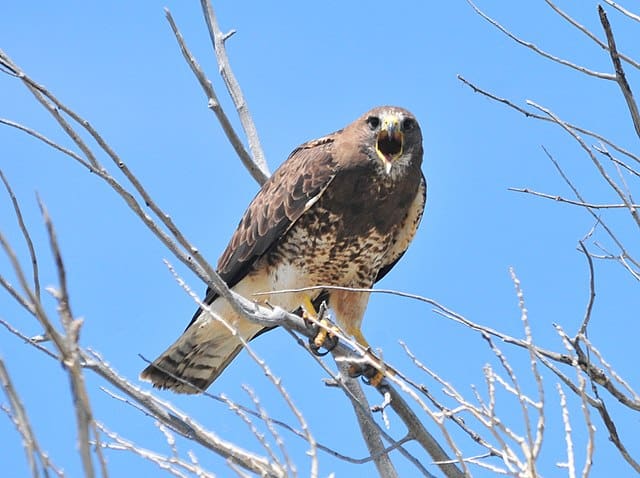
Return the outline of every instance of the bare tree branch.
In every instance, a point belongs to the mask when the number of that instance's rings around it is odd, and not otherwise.
[[[497,473],[514,476],[532,476],[541,472],[537,462],[545,429],[543,410],[545,406],[541,364],[555,374],[567,388],[558,387],[567,451],[565,466],[572,477],[577,473],[575,436],[570,428],[576,416],[567,405],[566,389],[579,397],[588,434],[582,477],[589,476],[594,455],[595,433],[589,410],[597,410],[616,448],[637,472],[640,466],[619,435],[612,414],[599,394],[604,390],[630,411],[640,410],[640,398],[586,337],[596,298],[593,258],[618,260],[635,277],[640,279],[640,266],[595,210],[627,209],[639,228],[640,218],[626,174],[640,175],[639,171],[610,155],[607,146],[640,164],[640,157],[594,133],[559,119],[550,110],[528,101],[528,105],[545,113],[539,114],[487,92],[459,78],[474,90],[531,117],[559,125],[580,144],[610,188],[622,199],[622,204],[588,203],[547,150],[543,149],[578,200],[541,193],[528,188],[511,190],[582,207],[596,220],[590,235],[601,225],[620,251],[609,252],[596,240],[593,244],[605,253],[598,257],[580,240],[579,245],[589,264],[589,299],[576,336],[571,338],[557,325],[565,352],[546,349],[534,344],[520,283],[512,272],[525,338],[517,338],[474,322],[428,298],[394,291],[372,290],[421,301],[432,306],[435,313],[477,332],[486,340],[504,372],[485,366],[486,395],[474,388],[475,401],[467,399],[449,383],[411,357],[416,366],[443,387],[444,401],[438,400],[431,391],[358,344],[338,331],[339,345],[332,351],[339,373],[318,358],[314,358],[351,401],[370,455],[356,460],[315,442],[305,419],[267,364],[246,347],[299,421],[299,430],[269,416],[255,392],[247,389],[255,410],[221,396],[214,398],[227,404],[250,428],[265,456],[256,455],[209,432],[187,415],[118,376],[100,357],[77,344],[81,321],[73,316],[62,258],[52,223],[42,208],[58,275],[58,290],[50,290],[57,301],[62,327],[54,326],[41,300],[36,252],[9,182],[2,176],[29,251],[33,280],[28,275],[8,241],[0,234],[0,245],[6,252],[19,284],[16,288],[0,273],[0,283],[18,303],[36,318],[52,341],[43,347],[1,318],[0,325],[65,365],[74,400],[81,455],[86,477],[95,475],[93,460],[99,459],[104,477],[107,472],[101,450],[109,448],[133,452],[177,476],[210,476],[198,465],[196,456],[180,457],[171,432],[163,429],[171,453],[163,454],[141,448],[98,424],[93,418],[83,375],[85,368],[93,371],[126,395],[119,398],[158,420],[177,433],[223,456],[238,475],[285,476],[297,474],[297,466],[284,445],[276,425],[292,431],[310,445],[310,476],[319,476],[318,448],[350,463],[374,462],[381,476],[398,476],[391,454],[397,450],[425,476],[432,476],[407,444],[411,442],[426,451],[446,477],[471,476],[471,465]],[[13,121],[0,119],[1,123],[24,132],[67,155],[105,181],[155,236],[175,255],[246,318],[268,327],[283,325],[307,351],[303,338],[312,334],[300,316],[252,302],[255,297],[241,297],[231,291],[163,209],[159,207],[137,177],[92,126],[28,76],[0,50],[1,71],[20,80],[74,142],[81,155],[63,147],[38,132]],[[229,64],[224,42],[235,32],[221,33],[210,1],[200,0],[223,80],[238,112],[251,154],[247,150],[222,109],[211,83],[187,47],[169,11],[165,12],[183,55],[203,89],[230,142],[254,178],[262,184],[269,174],[253,121]],[[618,52],[604,9],[598,8],[608,44],[548,0],[544,0],[557,14],[609,52],[617,74],[600,73],[552,55],[515,35],[467,1],[479,15],[519,44],[552,61],[600,79],[617,81],[640,136],[640,118],[621,61],[638,67],[638,63]],[[385,371],[386,377],[377,389],[384,401],[375,407],[388,427],[397,416],[408,430],[399,440],[385,432],[373,415],[359,382],[348,377],[354,363]],[[496,338],[528,352],[531,378],[537,386],[537,395],[526,395],[523,379],[497,344]],[[522,417],[519,429],[498,413],[503,390],[519,404]],[[487,452],[469,456],[446,427],[452,422]],[[98,154],[105,154],[127,180],[121,185],[100,162]],[[454,460],[428,431],[422,411],[439,429]],[[607,145],[588,146],[578,134],[588,135]],[[180,284],[199,304],[204,305],[176,274]],[[83,139],[87,134],[98,143],[96,149]],[[32,466],[37,452],[26,449]],[[575,379],[566,375],[567,366],[576,371]],[[636,20],[610,0],[605,2]],[[109,437],[110,443],[100,443],[101,433]],[[258,419],[272,436],[264,435]],[[484,435],[475,431],[479,423]],[[499,463],[486,460],[497,456]],[[618,177],[609,173],[615,167]],[[591,392],[585,388],[589,379]]]
[[[348,372],[349,366],[347,363],[337,362],[346,387],[358,403],[363,405],[368,410],[363,410],[363,408],[354,404],[353,408],[370,455],[374,456],[374,462],[380,476],[392,478],[398,477],[397,472],[390,459],[389,455],[385,452],[385,448],[378,432],[376,428],[372,426],[369,420],[370,413],[368,409],[369,405],[364,392],[355,379],[348,378]]]
[[[624,71],[616,45],[612,30],[605,11],[600,4],[598,8],[599,17],[606,35],[611,58],[615,71],[615,78],[621,90],[628,107],[637,135],[640,136],[640,114],[632,92]]]
[[[462,473],[456,465],[457,460],[451,460],[447,454],[431,434],[426,430],[417,416],[411,409],[406,402],[393,387],[389,387],[388,392],[391,396],[391,405],[395,412],[402,418],[408,429],[411,436],[420,443],[423,448],[428,451],[434,462],[445,474],[448,478],[459,477],[464,477],[468,473]]]
[[[632,19],[636,21],[640,22],[640,15],[635,14],[626,9],[613,0],[604,0],[604,2],[611,6],[620,12]]]
[[[165,8],[165,14],[182,52],[183,56],[189,65],[192,71],[198,80],[208,99],[208,106],[214,113],[236,153],[252,176],[259,184],[263,184],[268,177],[268,170],[262,156],[263,165],[253,159],[246,150],[244,146],[223,109],[218,99],[212,84],[187,46],[169,10]]]
[[[211,431],[207,430],[191,417],[176,408],[172,405],[140,389],[118,374],[102,360],[100,356],[85,350],[83,354],[84,362],[83,366],[93,371],[139,404],[142,410],[163,423],[175,432],[232,461],[255,473],[272,477],[282,477],[286,475],[285,471],[274,465],[264,458],[244,450],[238,446],[223,440]]]
[[[67,285],[65,269],[54,228],[48,213],[42,202],[38,201],[48,233],[51,248],[58,273],[60,291],[51,290],[58,302],[59,315],[65,332],[63,340],[64,347],[59,350],[63,364],[66,368],[69,375],[78,431],[78,440],[85,476],[91,478],[95,475],[90,447],[92,434],[98,446],[97,454],[103,478],[108,476],[106,462],[100,448],[100,440],[98,430],[94,420],[83,376],[78,341],[82,319],[73,319]]]
[[[98,423],[98,429],[113,441],[110,443],[103,443],[99,446],[106,449],[127,451],[155,464],[161,469],[170,473],[175,476],[182,478],[187,476],[182,471],[201,477],[208,478],[214,478],[215,475],[205,470],[196,463],[192,463],[180,458],[174,454],[171,456],[166,456],[143,447],[123,438],[114,432],[109,430],[104,424]]]
[[[318,364],[331,376],[331,380],[326,380],[326,385],[339,387],[351,401],[352,405],[361,409],[362,418],[367,420],[370,426],[376,428],[378,434],[392,445],[379,451],[378,455],[382,454],[386,454],[393,450],[397,449],[406,458],[425,476],[430,476],[430,474],[422,464],[408,451],[402,446],[403,440],[397,441],[387,434],[373,418],[367,405],[358,401],[350,389],[345,386],[345,376],[339,371],[335,374],[316,354],[311,354]],[[353,359],[343,355],[340,351],[340,349],[331,351],[337,364],[341,362],[353,363]],[[375,459],[375,455],[370,455],[366,458],[357,460],[353,459],[347,460],[353,463],[366,463]],[[290,335],[292,335],[299,345],[309,352],[309,347],[301,341],[299,337],[289,330]],[[340,341],[337,346],[339,348],[342,342],[348,343],[351,339],[346,339],[339,335]]]
[[[640,473],[640,464],[631,456],[619,435],[614,421],[612,418],[604,401],[600,398],[597,385],[600,385],[609,390],[607,386],[609,380],[605,385],[595,377],[589,375],[593,395],[594,399],[591,403],[599,414],[609,434],[609,438],[619,451],[621,455],[632,467],[638,473]],[[564,332],[559,327],[559,330],[567,348],[574,346]]]
[[[247,105],[239,84],[236,79],[230,67],[229,60],[226,53],[225,41],[235,32],[233,30],[224,35],[219,28],[212,4],[209,0],[201,0],[201,5],[204,17],[206,21],[212,44],[218,64],[220,74],[222,77],[233,102],[238,112],[241,123],[247,138],[254,162],[259,168],[265,176],[269,176],[269,171],[259,139],[256,127]]]

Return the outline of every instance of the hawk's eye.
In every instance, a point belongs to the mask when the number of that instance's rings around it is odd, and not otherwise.
[[[380,124],[380,120],[378,117],[374,116],[370,116],[366,120],[371,129],[374,130],[378,128]]]
[[[413,130],[416,124],[415,120],[411,118],[405,118],[402,122],[402,126],[401,126],[403,131],[408,131]]]

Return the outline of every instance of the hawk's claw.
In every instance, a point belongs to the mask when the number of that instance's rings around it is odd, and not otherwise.
[[[309,348],[314,354],[321,357],[326,355],[334,349],[337,345],[339,340],[337,336],[331,333],[323,327],[315,324],[311,324],[315,333],[313,337],[309,339]],[[326,319],[322,319],[321,322],[325,326],[331,324]],[[324,348],[324,353],[320,350]]]
[[[338,345],[338,337],[330,331],[336,327],[326,318],[327,312],[326,303],[322,303],[317,314],[313,305],[310,300],[309,303],[302,306],[302,316],[308,328],[313,332],[313,336],[309,338],[309,348],[314,354],[321,357],[326,355]],[[324,348],[324,352],[319,351]]]
[[[384,372],[370,365],[365,368],[365,370],[362,375],[364,383],[377,388],[381,383],[385,376]]]
[[[339,337],[333,334],[328,334],[328,339],[327,350],[330,351],[334,349],[338,344],[339,342]]]
[[[309,338],[309,347],[313,354],[319,357],[322,357],[328,354],[331,350],[332,349],[328,348],[324,351],[320,351],[322,347],[317,347],[315,344],[315,338]]]
[[[385,376],[385,372],[372,364],[363,362],[359,362],[357,363],[353,363],[349,366],[348,375],[352,378],[362,377],[365,384],[377,387],[380,385]]]

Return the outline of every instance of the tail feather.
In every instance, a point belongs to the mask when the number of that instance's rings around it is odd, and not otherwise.
[[[182,335],[178,340],[146,368],[142,371],[140,378],[151,382],[156,387],[162,389],[170,389],[176,392],[190,394],[200,393],[210,385],[239,353],[243,347],[238,335],[241,335],[247,342],[262,331],[261,327],[246,321],[240,321],[237,326],[237,335],[234,335],[225,325],[218,321],[201,315]]]

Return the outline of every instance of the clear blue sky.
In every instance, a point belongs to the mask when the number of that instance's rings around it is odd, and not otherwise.
[[[594,224],[582,209],[507,191],[512,185],[572,197],[540,147],[544,145],[563,165],[590,202],[619,202],[574,141],[557,127],[531,120],[476,94],[455,78],[457,74],[521,104],[528,98],[637,152],[637,140],[617,86],[568,70],[516,45],[476,15],[465,2],[367,2],[250,2],[245,0],[214,2],[222,29],[238,29],[228,44],[229,55],[257,126],[272,171],[297,144],[340,128],[376,104],[397,104],[412,110],[422,123],[429,196],[424,222],[407,255],[379,286],[428,296],[480,323],[521,337],[520,314],[508,268],[513,265],[523,287],[535,338],[548,349],[563,350],[551,324],[559,323],[572,335],[580,325],[588,299],[588,268],[576,245]],[[74,2],[61,3],[9,2],[0,14],[0,46],[23,68],[97,128],[193,242],[215,263],[257,187],[235,156],[179,50],[161,8],[168,5],[193,52],[213,80],[229,114],[233,109],[225,97],[200,9],[194,2]],[[194,303],[174,281],[161,259],[171,260],[196,291],[205,288],[162,247],[107,186],[69,159],[15,130],[0,127],[0,166],[18,194],[40,254],[43,285],[57,283],[33,192],[38,191],[55,222],[67,269],[74,313],[85,318],[81,343],[100,351],[118,371],[135,381],[144,364],[137,354],[154,357],[179,335],[192,315]],[[437,315],[427,305],[389,296],[372,298],[362,329],[389,362],[412,371],[398,341],[403,339],[424,362],[470,397],[472,383],[484,391],[482,368],[496,359],[478,335]],[[0,330],[0,352],[28,409],[42,447],[69,476],[81,475],[66,376],[58,364]],[[308,419],[317,440],[355,458],[366,455],[350,406],[340,392],[324,387],[320,370],[286,333],[275,331],[254,342],[257,352],[270,363]],[[615,369],[637,389],[640,382],[637,351],[639,296],[636,282],[618,263],[596,261],[597,299],[589,335]],[[519,35],[560,56],[600,71],[612,72],[607,54],[540,2],[483,2],[479,5]],[[151,419],[102,393],[103,381],[88,373],[88,383],[96,417],[117,433],[149,448],[169,451]],[[70,142],[18,81],[0,74],[0,116],[24,123],[69,146]],[[293,421],[257,366],[244,353],[210,389],[250,404],[240,385],[251,384],[273,416]],[[237,442],[249,433],[237,417],[223,406],[208,399],[162,394],[226,439]],[[554,376],[545,372],[548,429],[541,462],[546,476],[564,476],[554,464],[564,460],[564,442]],[[18,435],[8,419],[0,415],[0,466],[4,477],[26,476],[28,470]],[[594,414],[598,435],[593,476],[630,476],[632,472],[608,441],[602,424]],[[107,452],[111,476],[152,476],[158,468],[127,452]],[[622,438],[637,458],[640,447],[637,422],[605,393]],[[610,10],[620,49],[638,58],[637,25]],[[31,335],[41,332],[36,324],[5,295],[0,295],[0,316]],[[0,226],[27,264],[28,257],[7,198],[0,200]],[[601,35],[595,2],[561,2],[582,23]],[[373,472],[373,464],[357,468],[321,454],[321,476]],[[626,211],[605,213],[630,248],[638,241]],[[179,441],[181,451],[193,449],[203,465],[228,477],[220,459],[192,444]],[[282,432],[303,477],[308,473],[305,442]],[[581,465],[586,434],[578,406],[571,398],[576,452]],[[519,410],[510,399],[498,407],[512,428],[523,431]],[[503,346],[533,392],[525,353]],[[392,416],[391,433],[400,438],[403,426]],[[439,387],[417,372],[413,375],[437,391]],[[398,457],[399,470],[409,476],[409,465]],[[1,257],[0,271],[9,272],[8,260]],[[611,246],[599,229],[594,238]]]

